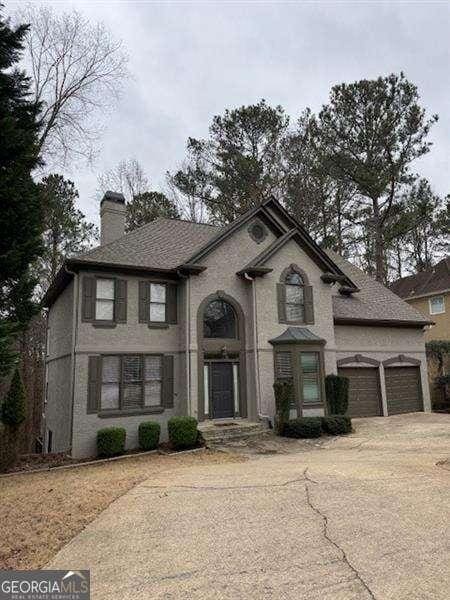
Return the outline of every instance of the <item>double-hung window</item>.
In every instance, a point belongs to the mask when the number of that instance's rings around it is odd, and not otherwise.
[[[177,282],[166,282],[150,281],[139,281],[139,323],[146,323],[151,327],[160,328],[164,328],[171,324],[177,323]]]
[[[162,284],[150,283],[149,316],[149,320],[156,323],[161,322],[166,322],[166,285]]]
[[[117,323],[127,323],[127,280],[116,277],[84,274],[82,277],[82,293],[81,318],[83,322],[91,322],[94,326],[107,327],[115,327]]]
[[[98,321],[114,321],[115,283],[114,279],[108,279],[98,278],[96,284],[95,315],[95,319]]]
[[[441,314],[445,312],[445,306],[444,297],[442,296],[435,296],[435,297],[429,299],[430,314],[432,315]]]

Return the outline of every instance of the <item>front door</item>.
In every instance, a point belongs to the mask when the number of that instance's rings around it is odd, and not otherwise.
[[[211,362],[211,385],[210,394],[211,400],[212,418],[228,418],[234,416],[233,372],[232,362]]]

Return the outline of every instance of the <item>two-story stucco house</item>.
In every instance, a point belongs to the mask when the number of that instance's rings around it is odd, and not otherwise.
[[[44,298],[48,311],[48,351],[46,363],[46,450],[55,452],[66,451],[77,457],[95,455],[97,429],[117,424],[127,429],[127,447],[136,447],[138,423],[151,419],[160,421],[164,438],[168,418],[174,414],[191,415],[201,421],[231,419],[269,422],[274,416],[273,384],[276,378],[292,378],[296,392],[292,415],[321,415],[325,411],[324,380],[325,374],[341,372],[350,378],[350,416],[380,416],[429,408],[423,329],[429,322],[405,302],[334,253],[322,250],[292,216],[272,198],[222,228],[179,220],[159,219],[124,236],[125,204],[122,195],[108,192],[101,202],[101,245],[88,253],[67,261]]]

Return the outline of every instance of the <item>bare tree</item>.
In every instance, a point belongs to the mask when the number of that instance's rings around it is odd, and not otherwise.
[[[209,221],[209,214],[206,205],[206,199],[210,193],[210,186],[206,179],[198,176],[198,171],[195,165],[195,161],[185,161],[175,175],[166,171],[166,179],[168,190],[168,194],[180,213],[185,219],[200,223]]]
[[[98,176],[97,181],[99,194],[103,195],[108,190],[119,192],[123,194],[127,202],[131,202],[134,197],[150,191],[150,187],[149,180],[141,164],[135,159],[121,160],[115,167],[106,171]]]
[[[76,11],[57,14],[47,6],[31,4],[19,12],[19,19],[30,24],[26,45],[26,60],[30,72],[35,104],[41,103],[40,121],[41,129],[39,148],[47,163],[63,165],[73,159],[82,157],[92,160],[102,125],[101,119],[112,108],[120,93],[124,79],[128,77],[127,65],[128,59],[122,48],[122,42],[114,39],[102,23],[90,23],[83,15]]]

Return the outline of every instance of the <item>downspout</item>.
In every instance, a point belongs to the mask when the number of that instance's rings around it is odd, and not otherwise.
[[[186,372],[187,408],[187,412],[190,417],[191,415],[191,404],[190,381],[190,278],[189,275],[186,279],[186,354],[185,358],[186,364]]]
[[[255,376],[255,382],[257,406],[258,417],[264,419],[268,418],[268,416],[261,413],[261,399],[260,376],[258,341],[258,330],[256,290],[256,279],[245,273],[244,275],[246,279],[252,283],[252,303],[253,325],[253,336],[254,354]]]
[[[75,350],[77,341],[78,325],[79,293],[79,277],[77,273],[72,271],[65,266],[66,272],[74,276],[73,316],[72,314],[72,336],[71,359],[71,372],[70,393],[71,399],[70,422],[70,453],[72,452],[73,440],[74,410],[75,382]]]
[[[42,394],[43,402],[42,410],[41,433],[42,444],[41,453],[46,455],[48,446],[46,420],[47,403],[48,377],[48,360],[49,352],[48,354],[49,343],[48,339],[49,335],[49,310],[47,310],[45,320],[45,344],[44,373]]]

